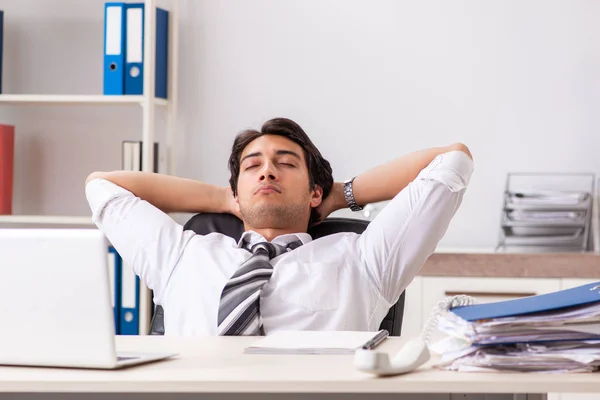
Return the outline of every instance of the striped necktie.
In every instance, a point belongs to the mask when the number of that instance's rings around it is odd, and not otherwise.
[[[273,272],[273,268],[269,260],[278,256],[289,250],[293,250],[303,243],[299,240],[289,243],[286,247],[268,242],[261,242],[254,245],[250,250],[253,255],[239,267],[225,286],[222,292],[218,314],[218,335],[222,336],[239,335],[265,335],[260,316],[259,303],[260,291],[270,278]]]

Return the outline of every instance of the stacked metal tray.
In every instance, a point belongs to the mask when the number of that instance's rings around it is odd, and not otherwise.
[[[595,175],[591,173],[587,174],[513,173],[509,173],[504,194],[500,233],[497,250],[505,252],[584,252],[593,250],[592,222],[595,215]]]

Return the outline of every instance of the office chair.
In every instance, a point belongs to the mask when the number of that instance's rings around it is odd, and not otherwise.
[[[202,235],[217,232],[224,234],[233,238],[238,241],[244,231],[243,222],[238,218],[231,214],[204,213],[193,216],[185,225],[183,230],[192,230],[196,233]],[[346,218],[326,218],[323,222],[313,227],[309,228],[308,233],[312,236],[313,240],[330,234],[341,232],[349,232],[362,233],[366,228],[369,222],[365,220]],[[403,292],[396,304],[391,307],[388,313],[380,325],[380,329],[385,329],[389,332],[391,336],[400,336],[403,316],[405,297],[405,292]],[[149,335],[164,335],[164,311],[161,305],[156,305],[152,318]]]

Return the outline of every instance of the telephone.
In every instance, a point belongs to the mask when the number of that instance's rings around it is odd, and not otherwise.
[[[389,355],[380,351],[360,349],[355,352],[354,359],[354,365],[358,370],[380,376],[398,375],[410,372],[422,365],[430,359],[430,354],[428,346],[432,332],[436,328],[439,317],[443,312],[455,307],[475,304],[475,298],[465,295],[449,296],[441,301],[433,308],[432,313],[419,337],[410,340],[403,347],[394,357],[390,359]]]

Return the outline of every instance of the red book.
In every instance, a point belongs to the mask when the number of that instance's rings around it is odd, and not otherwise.
[[[0,124],[0,214],[12,214],[13,182],[14,160],[14,136],[15,126]]]

